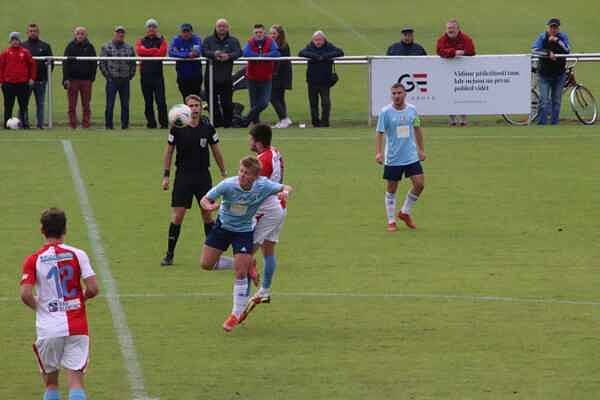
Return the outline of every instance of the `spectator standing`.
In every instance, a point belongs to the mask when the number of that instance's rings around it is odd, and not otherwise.
[[[274,61],[258,61],[254,60],[248,62],[248,64],[245,75],[248,82],[248,88],[251,108],[247,116],[242,119],[242,125],[247,126],[251,123],[257,124],[259,121],[260,114],[268,105],[271,98],[272,82],[272,78],[274,65]],[[278,57],[280,54],[277,44],[271,37],[265,35],[265,27],[261,24],[254,24],[253,35],[248,41],[243,50],[244,57]]]
[[[44,129],[44,115],[45,99],[48,77],[47,65],[53,61],[47,60],[36,60],[36,77],[28,95],[28,104],[32,91],[34,95],[36,104],[36,122],[37,128]],[[47,43],[39,39],[40,31],[38,25],[31,23],[28,27],[28,40],[23,42],[22,46],[30,51],[32,57],[49,57],[53,56],[51,46]],[[21,115],[21,119],[27,125],[29,124],[27,115]],[[52,69],[55,67],[52,64]]]
[[[68,98],[68,108],[69,126],[75,130],[78,124],[76,111],[78,95],[80,94],[83,111],[82,126],[85,130],[90,127],[91,115],[91,108],[92,84],[96,77],[97,65],[97,61],[84,61],[72,59],[68,59],[63,62],[63,87],[67,90]],[[79,26],[74,29],[74,40],[69,43],[65,49],[64,56],[69,57],[94,57],[97,55],[94,47],[87,37],[87,28]]]
[[[209,36],[203,41],[202,48],[203,56],[211,60],[213,64],[213,98],[208,100],[213,102],[214,123],[215,127],[221,126],[228,128],[232,126],[233,108],[233,79],[232,75],[233,65],[233,61],[242,56],[241,46],[238,39],[230,35],[230,26],[227,20],[220,19],[216,21],[213,35]],[[208,97],[210,90],[210,71],[209,66],[207,63],[206,70],[205,90]]]
[[[468,35],[461,31],[458,21],[455,19],[451,19],[446,24],[446,32],[438,39],[436,49],[439,56],[443,58],[452,58],[464,56],[475,56],[475,48],[473,40]],[[456,126],[457,124],[456,115],[450,115],[450,126]],[[467,119],[466,115],[461,115],[460,126],[467,126]]]
[[[389,56],[423,56],[427,55],[425,49],[419,44],[414,42],[414,28],[407,26],[401,30],[401,41],[393,44],[388,48],[386,55]]]
[[[129,125],[129,114],[130,82],[135,74],[136,64],[134,60],[102,60],[99,65],[100,69],[106,80],[106,92],[105,129],[113,129],[113,112],[117,94],[119,95],[121,108],[121,129],[128,129]],[[126,29],[122,26],[117,26],[114,31],[114,35],[111,41],[107,43],[102,47],[100,56],[104,57],[134,57],[135,53],[133,47],[125,42]]]
[[[312,124],[315,127],[328,127],[330,123],[331,102],[330,95],[330,90],[334,83],[333,78],[333,58],[344,56],[344,52],[328,41],[323,31],[318,30],[312,35],[312,40],[299,54],[300,57],[308,58],[307,76],[308,92]],[[319,98],[320,97],[322,113],[323,114],[319,115]]]
[[[272,81],[271,103],[277,114],[279,121],[273,128],[287,128],[292,124],[292,120],[288,116],[287,111],[287,107],[285,99],[285,90],[292,90],[292,66],[291,61],[287,60],[277,61],[274,66],[274,71]],[[281,57],[289,57],[291,54],[289,44],[287,43],[285,31],[281,25],[273,25],[270,30],[271,37],[276,43],[279,49]]]
[[[184,101],[188,95],[192,94],[200,96],[202,88],[202,66],[201,61],[176,61],[177,80],[178,86]],[[180,26],[181,33],[172,39],[169,51],[169,56],[179,58],[196,58],[201,56],[202,46],[200,35],[194,34],[192,24],[185,23]]]
[[[548,114],[552,115],[551,116],[550,124],[554,125],[559,123],[559,119],[562,97],[562,93],[566,78],[566,58],[557,58],[556,54],[570,54],[570,44],[569,39],[566,33],[560,31],[560,20],[557,18],[551,18],[547,23],[547,30],[539,35],[536,39],[532,47],[535,52],[542,52],[545,57],[540,59],[538,74],[540,93],[540,108],[538,116],[538,124],[543,125],[547,123]]]
[[[11,32],[9,36],[10,45],[5,51],[0,54],[0,83],[4,98],[4,127],[7,128],[6,123],[12,116],[15,99],[17,99],[21,115],[27,115],[27,102],[30,86],[34,83],[36,76],[36,65],[29,51],[21,46],[20,34],[17,32]],[[24,128],[28,128],[26,121],[22,119],[21,123]]]

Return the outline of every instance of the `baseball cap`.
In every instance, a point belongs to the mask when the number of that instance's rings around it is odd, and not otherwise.
[[[183,31],[193,31],[193,28],[191,24],[189,23],[184,23],[180,25],[180,30]]]
[[[412,27],[408,26],[404,26],[401,31],[401,33],[414,32],[414,29]]]
[[[122,31],[124,34],[126,31],[126,30],[124,26],[120,25],[119,25],[114,28],[114,32]]]
[[[9,41],[12,41],[14,39],[21,41],[19,32],[11,32],[9,35]]]
[[[550,26],[554,25],[559,26],[560,26],[560,19],[556,18],[552,18],[548,20],[547,25]]]
[[[145,27],[147,28],[153,26],[153,27],[158,28],[159,25],[156,19],[152,18],[149,18],[145,23]]]

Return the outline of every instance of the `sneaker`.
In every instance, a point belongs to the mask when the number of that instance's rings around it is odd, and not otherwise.
[[[270,303],[271,297],[271,291],[270,289],[262,288],[262,287],[251,297],[250,301],[251,301],[257,304],[268,303]]]
[[[224,321],[223,325],[223,329],[227,332],[230,332],[236,326],[241,322],[238,319],[234,314],[230,314],[228,318]]]
[[[282,128],[282,121],[279,121],[278,123],[272,126],[271,127],[271,128],[276,129]]]
[[[163,259],[160,264],[162,266],[171,266],[173,263],[173,259],[174,255],[172,254],[167,253]]]
[[[279,122],[280,126],[280,128],[284,128],[284,129],[289,127],[293,124],[292,120],[288,117],[285,118]]]
[[[260,276],[257,270],[257,265],[256,260],[257,259],[253,258],[252,263],[250,267],[248,272],[248,276],[252,281],[255,286],[255,287],[259,287],[260,281]]]
[[[411,214],[406,214],[401,211],[399,213],[398,211],[397,217],[405,223],[407,227],[411,228],[412,229],[416,229],[416,227],[410,215]]]
[[[393,232],[397,231],[397,226],[396,222],[389,222],[387,226],[387,231],[389,232]]]

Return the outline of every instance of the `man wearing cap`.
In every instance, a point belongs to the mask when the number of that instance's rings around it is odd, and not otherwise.
[[[32,93],[34,94],[36,106],[36,121],[38,129],[43,129],[44,125],[44,106],[46,89],[48,77],[47,65],[52,62],[48,60],[36,60],[36,77],[33,85],[28,95],[28,103]],[[53,56],[51,45],[39,39],[40,31],[38,24],[31,23],[28,27],[28,40],[23,42],[22,46],[30,51],[32,57],[49,57]],[[26,121],[23,123],[28,124],[28,117],[25,115],[21,115],[21,120]],[[55,67],[52,64],[52,69]]]
[[[193,94],[200,96],[202,87],[202,65],[200,61],[176,61],[177,82],[179,89],[184,100],[188,95]],[[172,39],[169,50],[169,56],[179,58],[196,58],[201,56],[202,46],[200,35],[194,34],[192,24],[185,23],[180,26],[181,33]]]
[[[560,20],[557,18],[551,18],[547,23],[547,30],[539,35],[533,44],[532,49],[535,52],[541,53],[544,57],[540,59],[538,75],[539,77],[540,101],[540,107],[538,117],[538,124],[543,125],[547,124],[548,114],[551,114],[550,123],[554,125],[559,123],[562,95],[562,90],[564,86],[566,78],[566,58],[559,58],[555,56],[558,54],[570,54],[570,43],[567,34],[560,31]]]
[[[121,109],[121,129],[128,129],[129,125],[130,80],[134,77],[135,73],[136,65],[134,60],[102,60],[99,65],[102,73],[106,79],[106,92],[105,129],[113,129],[113,111],[117,93],[119,94]],[[135,55],[133,47],[125,42],[125,35],[126,31],[123,26],[117,26],[114,31],[113,39],[102,47],[100,56],[105,57],[134,57]]]
[[[17,32],[12,32],[9,36],[10,45],[5,51],[0,54],[0,83],[4,98],[4,127],[7,128],[6,123],[12,116],[15,98],[18,100],[20,112],[25,116],[27,113],[27,101],[30,86],[34,83],[36,76],[36,64],[29,51],[21,46],[20,34]],[[27,123],[23,119],[22,124]],[[28,128],[24,124],[23,128]]]
[[[65,49],[64,56],[71,58],[63,62],[63,86],[67,90],[68,98],[68,108],[69,126],[74,130],[77,126],[77,118],[76,111],[78,95],[80,94],[83,111],[82,126],[85,130],[90,127],[91,119],[91,110],[90,106],[92,93],[92,84],[95,79],[97,70],[97,61],[89,61],[75,60],[74,57],[96,57],[96,51],[94,47],[87,37],[87,28],[79,26],[74,29],[74,40],[69,43]]]
[[[389,56],[423,56],[427,55],[425,49],[419,44],[414,42],[414,28],[406,26],[401,31],[401,41],[393,44],[388,48],[386,55]]]
[[[168,121],[163,70],[163,66],[162,61],[142,61],[140,65],[141,86],[145,104],[145,115],[147,122],[147,128],[153,129],[157,127],[157,123],[154,111],[154,101],[156,101],[158,116],[158,121],[162,129],[168,128]],[[145,24],[146,30],[146,35],[136,41],[135,49],[139,57],[165,57],[168,50],[168,46],[167,42],[158,31],[158,22],[152,18],[147,20]]]

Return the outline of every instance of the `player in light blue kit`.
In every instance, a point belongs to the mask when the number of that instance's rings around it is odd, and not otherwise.
[[[240,161],[238,176],[225,179],[209,191],[201,200],[200,204],[203,209],[213,211],[219,208],[218,218],[213,228],[206,239],[201,258],[201,265],[203,269],[212,270],[218,262],[221,255],[232,244],[234,259],[235,280],[233,292],[233,307],[231,315],[226,319],[223,325],[224,330],[230,332],[243,318],[243,312],[249,298],[249,283],[247,277],[248,271],[252,262],[253,244],[254,217],[261,203],[270,196],[279,193],[286,198],[293,189],[289,186],[280,184],[259,175],[261,168],[259,161],[255,158],[248,156]],[[220,206],[216,201],[222,196],[222,202]]]
[[[424,188],[424,173],[420,162],[425,160],[426,156],[424,150],[423,135],[420,118],[414,106],[405,102],[406,91],[403,85],[396,82],[391,88],[392,103],[382,109],[379,115],[375,138],[376,150],[376,162],[384,165],[384,172],[383,177],[387,182],[387,191],[385,195],[385,203],[388,222],[388,231],[392,232],[397,230],[395,217],[396,205],[396,193],[399,182],[403,175],[412,180],[412,187],[407,194],[402,207],[396,216],[412,229],[416,228],[410,215],[413,204],[417,201]],[[382,150],[384,137],[385,139],[385,150]]]

